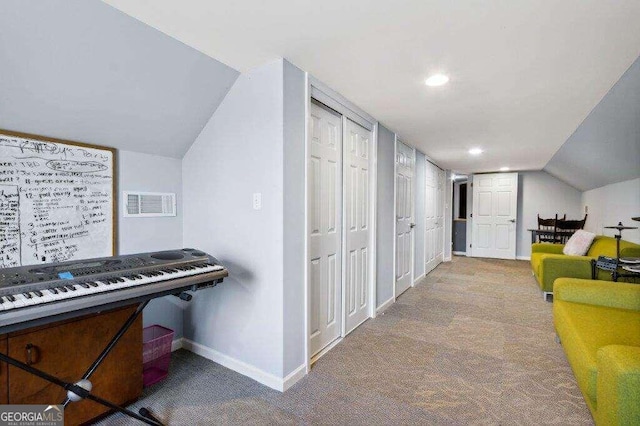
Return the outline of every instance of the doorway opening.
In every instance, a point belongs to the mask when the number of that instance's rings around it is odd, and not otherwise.
[[[452,221],[453,227],[451,235],[452,253],[454,255],[466,255],[467,239],[467,219],[469,212],[468,208],[470,196],[468,189],[468,176],[464,175],[454,175],[452,176],[453,184],[452,199],[451,203],[452,207]]]

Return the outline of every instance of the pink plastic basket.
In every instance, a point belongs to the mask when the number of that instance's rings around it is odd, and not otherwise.
[[[171,355],[171,347],[173,339],[174,331],[159,325],[152,325],[143,329],[143,383],[145,387],[158,382],[165,378],[168,373]]]

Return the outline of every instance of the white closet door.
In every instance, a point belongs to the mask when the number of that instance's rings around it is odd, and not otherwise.
[[[396,298],[412,285],[412,276],[414,256],[413,244],[415,220],[414,215],[415,205],[413,190],[414,185],[413,178],[415,171],[415,157],[414,150],[401,142],[397,140],[396,151],[396,248],[395,258],[396,284]]]
[[[321,350],[340,336],[342,326],[341,311],[342,270],[341,243],[341,215],[342,131],[341,116],[313,102],[311,108],[309,128],[310,136],[310,155],[308,159],[308,220],[309,246],[308,273],[310,297],[309,329],[310,337],[310,351],[312,356]]]
[[[438,168],[429,162],[427,162],[425,171],[426,181],[425,186],[426,190],[425,199],[425,257],[426,261],[425,268],[425,273],[429,273],[438,263],[436,255],[437,253],[437,220],[438,212],[437,208],[438,178]]]
[[[444,171],[436,167],[437,171],[436,217],[435,227],[436,225],[436,238],[435,251],[436,265],[444,261],[444,204],[445,182],[446,176]]]
[[[493,174],[487,174],[473,175],[473,227],[472,256],[477,257],[516,259],[516,232],[518,177],[518,173],[497,173]]]
[[[345,260],[345,303],[346,307],[345,334],[349,333],[369,317],[369,282],[370,242],[369,238],[371,223],[369,212],[370,203],[369,196],[370,169],[372,142],[372,135],[370,131],[347,119],[344,159],[345,220],[346,253]]]

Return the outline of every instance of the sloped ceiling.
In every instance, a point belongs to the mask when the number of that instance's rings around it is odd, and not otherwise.
[[[638,58],[562,146],[545,166],[544,170],[562,180],[583,191],[640,177],[640,58]]]
[[[540,170],[640,54],[640,1],[563,0],[559,1],[522,0],[506,1],[440,0],[324,0],[320,1],[280,0],[275,1],[253,0],[231,1],[209,0],[104,0],[109,4],[233,67],[242,71],[281,56],[313,75],[375,117],[441,165],[459,172],[493,171],[503,166],[518,170]],[[425,78],[438,71],[451,77],[449,85],[437,88],[425,87]],[[467,150],[477,146],[486,150],[480,157],[471,157]]]
[[[41,1],[1,0],[0,5],[0,129],[10,130],[115,147],[121,149],[181,158],[220,103],[238,75],[237,71],[97,0],[53,0]]]

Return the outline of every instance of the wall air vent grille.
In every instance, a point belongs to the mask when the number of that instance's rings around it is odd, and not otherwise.
[[[122,194],[125,201],[124,217],[151,217],[176,216],[176,197],[175,193],[161,193],[139,192],[125,192]]]

